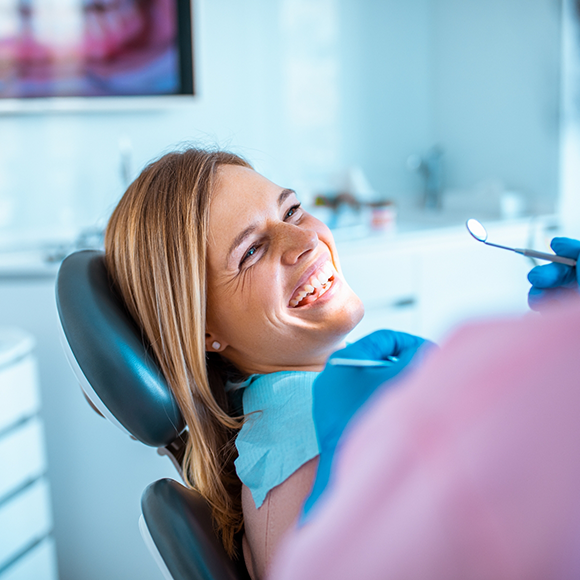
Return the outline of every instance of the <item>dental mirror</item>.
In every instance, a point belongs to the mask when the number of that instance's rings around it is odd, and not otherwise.
[[[466,226],[470,234],[477,240],[481,242],[486,242],[488,236],[487,231],[481,222],[473,218],[471,218],[466,221]]]
[[[379,360],[360,359],[344,358],[339,358],[337,357],[329,359],[328,364],[335,366],[365,367],[382,367],[391,366],[400,360],[393,356],[387,356],[385,359]]]
[[[528,257],[536,258],[548,261],[560,263],[570,266],[576,266],[576,260],[560,256],[554,254],[541,252],[529,249],[515,248],[505,246],[492,243],[487,241],[488,234],[482,223],[473,218],[471,218],[466,221],[466,227],[470,234],[477,240],[487,245],[515,252]]]

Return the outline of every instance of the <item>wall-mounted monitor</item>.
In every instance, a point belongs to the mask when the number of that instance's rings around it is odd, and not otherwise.
[[[191,97],[194,92],[192,22],[190,0],[1,0],[0,5],[0,111],[70,110],[147,107],[166,102],[168,97]]]

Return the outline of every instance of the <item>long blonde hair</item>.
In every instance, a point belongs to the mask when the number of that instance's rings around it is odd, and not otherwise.
[[[112,280],[144,334],[180,407],[188,428],[188,438],[183,464],[184,478],[187,484],[197,489],[210,503],[217,529],[229,555],[235,552],[235,534],[242,528],[241,484],[235,473],[235,436],[241,425],[241,418],[235,418],[223,387],[223,368],[228,364],[217,355],[206,357],[205,344],[206,310],[206,263],[209,207],[217,170],[222,165],[250,166],[244,159],[230,153],[189,148],[183,151],[171,153],[148,165],[129,187],[111,216],[105,235],[106,264]]]

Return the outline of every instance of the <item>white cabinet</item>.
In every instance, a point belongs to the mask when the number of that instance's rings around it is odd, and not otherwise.
[[[24,557],[15,562],[2,576],[2,580],[41,580],[56,579],[56,563],[54,539],[50,536],[48,536]]]
[[[515,253],[489,247],[477,242],[470,237],[463,226],[418,231],[383,237],[375,236],[338,245],[341,262],[346,279],[365,304],[365,318],[348,338],[354,340],[380,328],[401,330],[439,341],[456,325],[469,319],[510,313],[517,314],[527,311],[528,272],[533,265],[531,261]],[[533,221],[523,219],[490,224],[488,228],[490,241],[516,247],[531,247],[545,251],[544,242],[555,234],[552,230],[545,235],[553,220],[545,218]]]
[[[43,425],[38,415],[40,407],[36,363],[33,353],[34,340],[27,333],[14,329],[2,329],[0,333],[0,580],[15,580],[33,578],[37,580],[57,580],[54,544],[51,537],[52,523],[48,482],[45,474],[47,466],[44,443]]]
[[[365,304],[365,317],[348,337],[349,341],[355,340],[377,329],[388,328],[414,333],[418,333],[418,291],[420,276],[420,268],[412,247],[399,243],[398,239],[369,238],[364,240],[339,246],[339,251],[343,272],[348,283]]]
[[[0,498],[7,496],[21,485],[34,480],[43,475],[46,470],[46,458],[43,440],[43,427],[39,417],[32,417],[16,428],[9,430],[0,440],[0,488]]]

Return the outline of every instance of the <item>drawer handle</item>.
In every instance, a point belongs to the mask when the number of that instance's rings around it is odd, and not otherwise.
[[[417,299],[413,296],[409,296],[411,297],[405,297],[397,300],[393,302],[391,306],[394,308],[405,308],[413,306],[417,303]]]
[[[399,309],[408,308],[417,305],[417,298],[413,296],[408,296],[397,299],[393,301],[383,302],[374,302],[370,301],[365,303],[366,310],[377,310],[386,308],[393,309]]]

